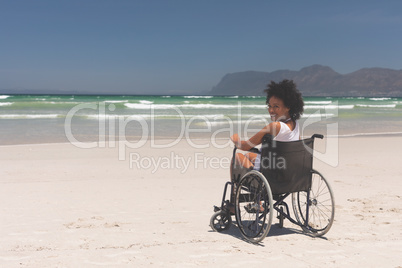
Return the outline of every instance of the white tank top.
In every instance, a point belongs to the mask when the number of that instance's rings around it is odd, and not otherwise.
[[[273,140],[285,142],[291,141],[295,141],[300,139],[299,127],[298,120],[296,120],[295,123],[295,127],[293,131],[291,130],[290,129],[287,124],[284,123],[279,121],[279,122],[281,126],[279,133],[275,136]]]

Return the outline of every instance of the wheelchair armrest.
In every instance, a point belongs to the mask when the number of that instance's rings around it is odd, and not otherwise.
[[[254,147],[255,148],[251,148],[250,150],[247,151],[258,154],[260,153],[260,150]]]
[[[316,138],[323,139],[324,137],[324,135],[318,134],[313,134],[311,138]]]

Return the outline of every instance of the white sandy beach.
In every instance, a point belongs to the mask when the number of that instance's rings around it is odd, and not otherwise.
[[[209,226],[209,220],[213,213],[213,205],[220,205],[224,184],[229,178],[229,168],[219,168],[216,159],[231,159],[232,147],[195,149],[185,141],[167,149],[151,149],[147,146],[127,150],[126,160],[118,160],[118,148],[81,149],[69,144],[0,146],[0,214],[0,267],[145,267],[153,265],[157,267],[244,267],[250,265],[257,267],[365,267],[402,267],[402,169],[400,161],[402,140],[401,136],[343,138],[339,140],[339,162],[336,167],[317,160],[314,167],[329,180],[335,194],[336,207],[335,222],[324,238],[314,238],[302,233],[300,228],[287,221],[283,230],[273,224],[267,237],[258,246],[244,241],[235,224],[227,231],[222,233],[213,232]],[[149,159],[160,159],[160,168],[154,169]],[[324,148],[325,141],[317,141],[318,148]],[[197,142],[207,144],[207,140]]]

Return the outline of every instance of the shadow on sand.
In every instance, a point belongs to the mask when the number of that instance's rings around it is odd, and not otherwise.
[[[232,224],[229,229],[226,230],[221,232],[216,232],[217,235],[229,235],[234,237],[240,240],[242,240],[248,243],[260,246],[264,246],[263,242],[270,237],[277,237],[289,235],[293,234],[297,234],[309,236],[312,237],[309,234],[304,232],[300,229],[298,229],[290,227],[285,227],[281,228],[280,229],[279,224],[272,224],[269,232],[267,236],[264,240],[259,243],[252,243],[245,239],[241,233],[236,223],[237,222],[232,222]],[[325,239],[327,238],[321,237],[321,239]],[[212,230],[210,230],[210,232],[215,232]]]

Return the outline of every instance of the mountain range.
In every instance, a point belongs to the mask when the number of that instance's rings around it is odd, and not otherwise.
[[[270,72],[248,71],[226,74],[221,80],[208,94],[215,95],[265,95],[264,90],[270,81],[278,82],[284,79],[294,80],[298,88],[304,96],[342,96],[389,97],[402,97],[402,70],[396,70],[381,68],[364,68],[354,72],[346,74],[339,74],[329,67],[320,65],[314,65],[298,70],[300,71],[280,70]]]

